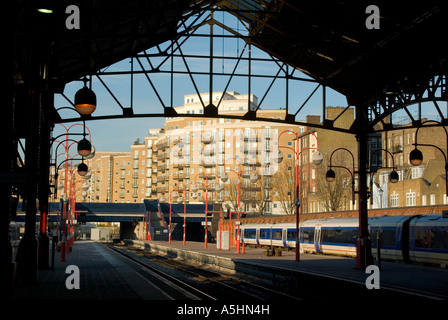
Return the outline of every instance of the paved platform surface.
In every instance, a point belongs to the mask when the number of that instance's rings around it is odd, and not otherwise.
[[[245,253],[236,254],[236,248],[232,246],[231,250],[221,250],[217,249],[216,244],[208,244],[207,248],[204,248],[204,243],[194,242],[187,242],[185,246],[179,241],[173,241],[169,243],[165,241],[151,241],[156,245],[197,252],[208,255],[213,255],[227,257],[236,261],[240,260],[249,263],[259,266],[264,265],[271,267],[303,272],[334,278],[344,279],[348,281],[353,281],[365,284],[367,277],[371,274],[367,274],[363,271],[356,269],[356,262],[354,258],[332,256],[326,255],[300,254],[300,261],[295,261],[295,251],[283,251],[281,256],[268,257],[264,255],[264,250],[256,248],[245,248]],[[382,261],[380,275],[380,288],[386,288],[395,290],[399,292],[403,291],[408,292],[418,296],[431,297],[438,299],[448,299],[448,269],[431,266],[414,265],[392,262]]]
[[[18,280],[13,299],[20,300],[138,300],[142,299],[149,300],[163,300],[192,299],[196,298],[186,295],[183,291],[166,284],[149,271],[129,260],[122,257],[101,243],[86,240],[84,241],[75,241],[72,252],[66,254],[65,262],[60,262],[60,253],[56,252],[54,270],[42,270],[38,272],[38,284],[22,286]],[[67,289],[66,282],[70,276],[69,283],[74,284],[71,270],[66,274],[66,267],[73,265],[79,267],[79,289]]]
[[[22,286],[19,281],[14,297],[18,300],[27,299],[50,299],[119,300],[126,299],[133,300],[137,299],[158,300],[184,300],[192,298],[183,295],[174,288],[169,288],[134,265],[101,244],[93,241],[76,241],[72,252],[67,254],[65,263],[60,261],[60,253],[56,255],[54,271],[46,270],[38,271],[38,284],[31,286]],[[256,267],[263,266],[284,271],[309,273],[321,277],[335,278],[364,284],[369,275],[355,268],[355,260],[351,258],[317,255],[301,254],[301,262],[295,261],[295,252],[283,251],[282,256],[268,257],[264,255],[264,250],[256,248],[245,248],[245,253],[236,254],[234,246],[229,250],[220,250],[216,248],[216,244],[208,244],[208,248],[204,249],[204,243],[192,242],[187,242],[185,246],[180,242],[144,241],[143,243],[164,248],[168,250],[183,250],[206,256],[227,258],[235,262],[241,261],[250,266]],[[383,261],[380,276],[380,282],[381,288],[388,288],[393,290],[411,292],[416,296],[429,297],[440,299],[448,299],[448,269],[426,266],[401,264]],[[70,274],[65,272],[68,265],[75,265],[79,267],[80,273],[80,289],[67,290],[66,281]]]

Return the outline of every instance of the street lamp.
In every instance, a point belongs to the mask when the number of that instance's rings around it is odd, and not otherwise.
[[[238,188],[237,195],[238,193],[237,204],[237,234],[236,239],[237,237],[236,246],[236,253],[240,253],[240,223],[241,225],[240,216],[240,207],[241,179],[241,175],[247,171],[251,172],[249,178],[250,182],[253,183],[257,182],[259,178],[258,174],[254,171],[254,165],[252,169],[253,170],[241,170],[241,163],[235,158],[229,158],[235,160],[238,162],[238,172],[234,170],[230,169],[228,169],[228,170],[237,174],[238,176]],[[220,177],[222,182],[224,183],[228,181],[228,175],[225,171]],[[229,160],[228,158],[226,161]]]
[[[417,150],[417,145],[415,145],[415,149],[414,149],[410,152],[409,157],[411,164],[415,166],[419,166],[422,162],[423,160],[423,156],[422,152],[418,149]]]
[[[214,176],[217,178],[220,178],[215,174],[213,173],[209,175],[204,175],[202,176],[206,178],[205,187],[205,222],[204,229],[205,227],[204,244],[204,248],[207,249],[208,245],[207,235],[208,233],[208,224],[207,217],[208,213],[214,213],[218,211],[209,211],[208,208],[208,189],[209,185],[208,182],[208,178]],[[196,183],[189,186],[193,192],[192,196],[195,200],[198,196],[198,187]],[[215,187],[215,191],[220,191],[223,189],[219,187]],[[193,180],[196,182],[196,177],[201,173],[197,173],[199,174],[196,174]]]
[[[424,146],[433,147],[437,149],[441,152],[444,157],[445,161],[445,177],[446,177],[448,177],[448,164],[447,157],[444,151],[439,147],[435,145],[429,144],[425,144],[417,143],[417,139],[419,130],[422,126],[425,123],[430,122],[434,122],[440,125],[444,130],[446,135],[447,150],[448,152],[448,133],[446,129],[443,125],[443,124],[437,121],[433,120],[427,120],[423,122],[420,124],[422,125],[417,128],[415,135],[415,144],[414,142],[415,149],[411,151],[409,155],[409,159],[412,165],[416,166],[420,165],[423,161],[423,156],[422,152],[418,149],[417,150],[417,146]],[[446,193],[448,197],[448,179],[446,178],[445,178],[446,182]]]
[[[348,168],[344,166],[332,165],[332,158],[335,152],[339,150],[343,150],[348,152],[351,156],[352,160],[353,168],[354,171],[354,157],[351,151],[345,148],[338,148],[334,150],[330,156],[330,160],[329,169],[326,173],[326,179],[328,182],[332,182],[335,180],[336,176],[335,171],[331,168],[342,168],[348,171],[351,177],[352,183],[352,204],[354,204],[354,200],[355,196],[354,197],[355,192],[354,183],[355,183],[354,178],[354,172]]]
[[[83,79],[84,85],[85,86],[76,92],[75,97],[75,108],[78,113],[82,115],[90,115],[95,111],[97,102],[96,96],[94,92],[89,88],[87,86],[87,79],[85,78]]]
[[[296,236],[295,259],[296,261],[300,261],[300,249],[299,226],[299,210],[300,206],[299,191],[299,157],[302,151],[307,150],[317,150],[312,154],[312,159],[313,163],[317,165],[321,164],[323,160],[323,156],[318,150],[318,141],[315,133],[307,131],[300,134],[296,134],[296,133],[290,130],[285,130],[277,137],[279,142],[281,135],[286,132],[294,134],[296,137],[296,145],[295,149],[287,146],[279,146],[279,148],[284,148],[290,149],[294,152],[296,157],[295,166],[295,170],[296,175],[295,179],[296,183],[295,187],[296,195],[295,193],[296,200],[295,198],[296,230]],[[316,140],[316,147],[308,147],[298,151],[298,145],[299,139],[309,134],[313,135]],[[279,149],[276,155],[275,153],[273,160],[277,163],[280,163],[283,159],[283,155],[280,149]]]
[[[88,167],[87,166],[83,161],[82,159],[82,161],[78,166],[77,170],[79,175],[81,176],[85,176],[86,175],[88,171]]]
[[[329,182],[333,182],[335,179],[335,171],[331,169],[329,169],[326,173],[326,180]]]
[[[79,155],[81,155],[83,157],[89,156],[92,152],[92,146],[89,140],[88,140],[84,137],[83,139],[78,142],[77,148]]]

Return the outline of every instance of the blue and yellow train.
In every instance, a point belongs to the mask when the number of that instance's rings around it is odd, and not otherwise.
[[[394,261],[401,261],[409,263],[414,262],[439,265],[445,268],[448,263],[448,218],[441,215],[432,214],[428,215],[392,216],[371,217],[368,221],[368,228],[372,245],[372,255],[377,256],[378,237],[380,240],[381,258]],[[310,220],[300,223],[299,230],[299,236],[301,251],[307,253],[316,253],[347,256],[356,256],[356,248],[358,236],[358,218],[331,218]],[[295,223],[281,223],[279,224],[249,224],[240,226],[240,241],[247,245],[274,246],[272,247],[294,248],[296,244],[296,232]]]

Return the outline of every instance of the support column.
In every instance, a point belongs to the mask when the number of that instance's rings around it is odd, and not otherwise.
[[[40,135],[39,147],[38,194],[40,218],[40,224],[38,241],[39,245],[38,258],[38,269],[49,269],[49,248],[48,225],[49,204],[48,203],[50,187],[49,182],[50,144],[51,126],[49,112],[45,112],[48,108],[53,106],[53,93],[47,92],[42,95]]]
[[[26,216],[25,225],[25,233],[19,244],[16,261],[17,261],[17,274],[23,284],[28,285],[37,283],[38,261],[38,241],[35,234],[36,228],[37,201],[38,163],[39,152],[38,143],[40,120],[39,122],[40,106],[40,93],[32,90],[29,94],[28,106],[29,122],[26,141],[25,160],[25,164],[27,180],[25,191],[25,199],[26,205],[25,212]]]
[[[358,201],[359,223],[359,232],[357,244],[357,250],[356,269],[364,270],[369,265],[373,264],[373,260],[371,252],[371,243],[370,236],[368,232],[368,197],[367,182],[368,150],[368,134],[362,131],[366,123],[366,118],[362,110],[362,106],[356,106],[356,118],[359,124],[359,132],[356,137],[358,145]]]
[[[17,148],[13,133],[13,117],[15,102],[15,86],[13,65],[13,49],[6,50],[6,55],[2,76],[3,82],[6,87],[3,93],[5,99],[2,108],[2,115],[0,118],[0,135],[4,142],[4,147],[0,159],[0,173],[3,177],[0,182],[0,240],[1,270],[2,270],[0,287],[3,295],[9,298],[13,296],[15,277],[15,264],[13,261],[13,254],[9,230],[11,210],[11,193],[13,165],[13,159],[15,158]],[[5,43],[5,47],[13,48],[12,32],[7,32],[7,39]]]

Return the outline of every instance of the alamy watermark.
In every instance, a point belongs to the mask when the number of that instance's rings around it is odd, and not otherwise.
[[[366,279],[365,284],[367,289],[371,290],[372,289],[380,289],[380,270],[378,266],[374,265],[368,265],[365,271],[366,274],[370,274]]]
[[[370,5],[366,7],[366,9],[365,13],[370,15],[366,18],[365,24],[366,28],[370,30],[375,29],[380,29],[380,11],[378,6],[374,5]]]
[[[74,5],[69,5],[66,9],[65,13],[70,15],[66,18],[65,25],[68,30],[80,30],[80,10],[78,6]],[[378,6],[374,5],[370,5],[366,7],[365,13],[369,15],[365,21],[366,28],[370,30],[375,29],[380,29],[380,10]]]
[[[70,15],[66,18],[65,25],[67,29],[72,30],[74,29],[79,30],[80,28],[80,11],[78,6],[74,5],[70,5],[66,7],[65,13]]]
[[[80,289],[80,271],[78,266],[74,265],[70,265],[66,267],[65,273],[70,274],[67,278],[65,282],[66,288],[69,290],[76,289]]]

